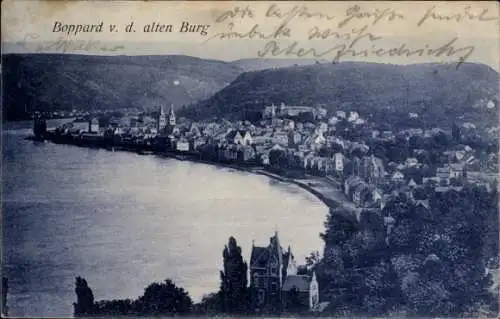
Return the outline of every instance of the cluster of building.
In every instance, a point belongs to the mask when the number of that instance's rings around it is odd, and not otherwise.
[[[76,120],[61,126],[58,130],[77,139],[90,140],[111,138],[117,143],[155,146],[159,150],[198,155],[208,161],[246,163],[253,165],[279,167],[283,169],[302,171],[307,174],[325,176],[341,189],[347,198],[361,208],[383,207],[385,202],[396,192],[431,186],[438,193],[461,187],[466,183],[481,184],[491,190],[496,179],[497,165],[497,153],[490,153],[487,158],[478,156],[478,151],[467,145],[456,144],[438,155],[446,159],[441,166],[429,167],[429,163],[422,160],[432,149],[411,148],[411,154],[400,162],[395,162],[375,156],[369,145],[376,143],[395,143],[398,139],[406,142],[415,137],[430,139],[445,132],[437,128],[426,129],[418,128],[403,129],[398,132],[377,129],[356,111],[338,110],[331,115],[323,107],[291,106],[282,104],[266,106],[259,124],[246,121],[231,122],[226,120],[197,122],[177,119],[173,105],[167,113],[161,106],[155,116],[141,114],[110,119],[107,123],[103,123],[96,117],[86,120]],[[465,134],[472,129],[470,123],[464,123],[461,130]],[[348,132],[355,132],[355,138],[349,138]],[[410,113],[409,118],[419,117],[417,113]]]
[[[31,118],[34,119],[37,117],[42,117],[45,119],[56,119],[79,118],[83,118],[91,116],[105,116],[116,113],[127,115],[134,115],[140,113],[143,109],[135,108],[106,109],[95,109],[91,111],[87,110],[74,109],[70,110],[46,111],[35,111],[30,107],[26,104],[25,109],[25,113],[32,113]]]
[[[436,150],[418,146],[407,148],[408,153],[398,160],[393,160],[376,155],[372,145],[387,145],[408,144],[411,139],[416,137],[426,141],[448,133],[440,129],[407,128],[396,131],[379,129],[355,111],[338,110],[331,114],[323,107],[291,106],[282,103],[265,107],[260,122],[218,120],[196,122],[183,119],[178,121],[173,104],[167,113],[162,106],[155,115],[128,115],[118,118],[111,118],[105,124],[97,117],[67,123],[58,128],[56,132],[82,140],[112,140],[115,144],[125,143],[150,146],[161,151],[195,155],[210,161],[242,163],[267,167],[299,171],[305,174],[321,176],[343,192],[346,198],[363,210],[382,210],[390,199],[402,193],[416,205],[429,209],[428,193],[429,189],[437,193],[459,190],[467,184],[482,185],[490,191],[496,187],[498,154],[491,151],[480,150],[456,141],[445,149]],[[276,233],[266,247],[252,246],[249,269],[252,307],[258,312],[274,312],[278,309],[284,309],[291,301],[312,312],[320,308],[318,283],[315,274],[297,265],[290,248],[283,250]],[[460,130],[463,134],[474,134],[475,126],[470,123],[463,123]],[[35,124],[36,133],[47,129],[42,120],[36,119]],[[390,216],[383,219],[388,225],[395,222]],[[407,118],[414,119],[420,116],[416,113],[409,113]],[[431,152],[438,160],[426,160]]]

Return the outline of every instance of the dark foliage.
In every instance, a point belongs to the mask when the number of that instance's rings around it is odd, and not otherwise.
[[[284,150],[274,149],[276,150],[271,150],[269,154],[269,160],[271,165],[283,168],[287,168],[287,167],[291,166],[289,162],[288,156]]]
[[[223,249],[223,259],[224,269],[221,273],[221,289],[220,294],[222,305],[222,312],[229,314],[243,314],[247,312],[248,308],[247,272],[247,265],[243,260],[241,253],[241,249],[234,238],[230,236],[228,245]]]
[[[222,314],[223,310],[222,304],[223,300],[222,296],[220,290],[219,292],[210,294],[203,296],[202,301],[194,305],[194,311],[195,315],[210,316],[210,317]]]
[[[141,307],[140,313],[151,315],[167,315],[188,314],[192,309],[192,301],[187,292],[182,288],[177,287],[171,280],[167,279],[164,283],[154,283],[149,285],[145,290],[144,294],[138,300]]]
[[[362,213],[358,227],[340,217],[339,212],[331,211],[326,223],[326,232],[322,236],[325,242],[324,257],[316,267],[319,283],[323,290],[322,299],[331,302],[325,313],[332,315],[340,315],[348,313],[355,315],[386,315],[397,313],[422,317],[432,316],[471,317],[477,316],[480,312],[494,314],[498,312],[498,293],[491,292],[492,279],[487,269],[498,269],[498,255],[499,247],[498,228],[497,191],[492,193],[483,188],[470,186],[460,191],[450,191],[440,195],[432,193],[430,199],[430,209],[415,205],[404,196],[396,198],[387,204],[377,222],[377,216]],[[390,232],[380,223],[382,218],[391,216],[395,222]]]
[[[75,290],[77,297],[77,303],[74,304],[74,315],[78,317],[85,316],[121,316],[125,315],[144,316],[172,316],[187,315],[191,313],[193,308],[193,303],[187,292],[183,288],[177,287],[169,278],[162,283],[151,283],[145,290],[143,295],[135,300],[126,299],[124,300],[106,300],[95,302],[92,291],[83,278],[77,277]]]
[[[93,293],[91,289],[88,285],[85,279],[77,276],[75,284],[75,292],[77,296],[77,301],[74,305],[74,312],[75,316],[82,316],[91,315],[95,314],[95,310],[94,299]]]
[[[196,315],[207,316],[224,315],[239,316],[248,314],[249,309],[249,297],[250,293],[247,284],[247,265],[244,261],[241,253],[241,249],[237,244],[235,237],[230,237],[228,243],[223,250],[223,269],[220,273],[221,284],[218,292],[205,295],[200,302],[194,305],[194,312]]]
[[[70,110],[74,108],[86,110],[143,107],[156,110],[159,105],[169,105],[173,103],[178,107],[207,98],[224,87],[244,71],[240,68],[230,63],[184,56],[101,56],[62,54],[11,54],[2,56],[3,88],[3,119],[13,120],[26,118],[26,111],[31,112],[36,110],[43,111]],[[179,80],[179,85],[174,84],[174,80]]]
[[[294,287],[287,293],[287,297],[285,305],[285,310],[286,308],[287,313],[296,314],[298,314],[303,311],[304,306],[302,305],[302,301],[299,294],[299,291]]]

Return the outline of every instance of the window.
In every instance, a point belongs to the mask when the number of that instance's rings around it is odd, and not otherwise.
[[[276,275],[277,273],[278,266],[278,262],[277,262],[276,258],[272,258],[274,259],[271,262],[271,275]]]
[[[259,283],[259,275],[256,271],[253,275],[253,284],[258,287]]]
[[[258,304],[260,305],[264,303],[265,301],[265,291],[262,289],[261,288],[258,292]]]
[[[273,264],[272,266],[271,264],[271,273],[272,275],[276,275],[277,271],[277,266]]]
[[[277,291],[277,284],[273,282],[271,285],[271,291],[272,293],[276,293]]]
[[[259,276],[258,285],[258,287],[265,287],[265,278],[261,276]]]

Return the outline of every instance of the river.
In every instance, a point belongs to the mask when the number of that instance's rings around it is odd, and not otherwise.
[[[319,237],[328,209],[320,200],[296,186],[272,180],[267,177],[210,165],[136,154],[29,141],[24,139],[30,132],[31,122],[5,124],[2,131],[3,149],[2,181],[3,273],[9,280],[8,308],[10,317],[67,317],[72,315],[72,304],[76,299],[74,292],[74,277],[79,276],[86,278],[97,299],[138,298],[149,283],[171,278],[197,301],[205,294],[216,291],[219,286],[219,273],[222,261],[222,250],[231,235],[235,236],[246,260],[249,261],[252,241],[261,246],[266,246],[276,227],[285,250],[290,244],[299,264],[311,250],[322,250],[323,243]]]

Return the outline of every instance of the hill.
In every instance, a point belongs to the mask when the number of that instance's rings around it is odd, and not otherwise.
[[[420,113],[422,122],[429,125],[446,125],[455,118],[476,123],[492,123],[497,121],[497,109],[485,110],[474,107],[480,99],[498,96],[499,74],[492,69],[482,64],[465,63],[456,69],[454,65],[439,64],[397,65],[355,62],[332,63],[318,63],[314,60],[282,59],[246,59],[229,62],[209,60],[186,56],[102,56],[59,54],[10,54],[2,56],[3,88],[3,118],[9,120],[26,118],[26,111],[39,110],[104,109],[134,107],[155,109],[160,105],[188,105],[181,113],[190,117],[205,118],[215,116],[239,118],[247,114],[261,111],[266,104],[275,103],[311,105],[323,105],[332,111],[338,109],[355,110],[378,121],[393,121],[410,112]]]
[[[280,68],[299,66],[312,65],[320,62],[324,63],[326,60],[298,59],[285,59],[276,58],[272,59],[243,59],[232,62],[235,65],[247,72],[251,71],[255,71],[267,69]]]
[[[210,98],[198,103],[189,110],[189,115],[198,117],[219,116],[240,118],[246,114],[261,111],[265,105],[284,103],[290,105],[324,105],[328,110],[333,111],[338,109],[359,111],[362,116],[370,116],[382,121],[390,121],[390,116],[398,116],[412,112],[418,113],[427,125],[447,125],[456,118],[478,122],[497,121],[496,109],[476,108],[478,100],[498,98],[499,76],[497,72],[485,65],[469,63],[463,64],[457,69],[455,65],[439,64],[396,65],[358,62],[344,62],[335,64],[325,63],[285,68],[271,69],[243,73],[233,82]]]
[[[173,103],[177,106],[196,102],[209,97],[233,81],[243,70],[236,65],[222,61],[208,60],[185,56],[101,56],[62,54],[11,54],[2,56],[3,90],[3,118],[9,120],[26,118],[26,111],[38,110],[103,109],[135,107],[156,108],[160,105],[169,105]]]

